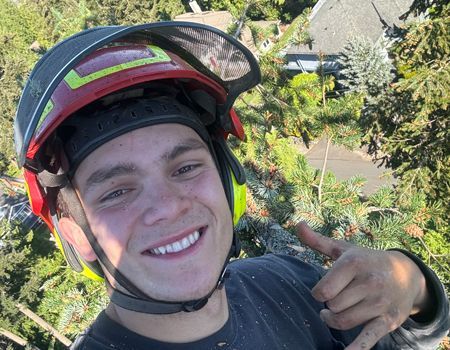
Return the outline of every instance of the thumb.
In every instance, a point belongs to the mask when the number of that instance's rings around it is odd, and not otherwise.
[[[302,243],[307,246],[321,253],[326,255],[332,259],[336,260],[346,251],[352,246],[351,244],[343,241],[335,240],[315,232],[305,222],[301,222],[296,225],[296,232],[297,236]]]

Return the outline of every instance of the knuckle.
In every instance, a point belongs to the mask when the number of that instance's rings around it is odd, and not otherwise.
[[[375,272],[370,272],[367,277],[367,281],[370,287],[376,290],[382,289],[382,288],[384,285],[384,280],[381,275]]]
[[[377,331],[380,335],[380,337],[395,329],[396,328],[395,324],[389,316],[389,315],[386,314],[379,317],[378,327],[376,327]]]
[[[393,331],[397,329],[400,325],[395,322],[390,322],[387,326],[387,331],[388,333]]]
[[[388,298],[385,296],[380,296],[376,298],[373,303],[373,307],[378,309],[381,311],[386,309],[390,302]]]
[[[323,299],[324,300],[328,300],[332,297],[331,292],[328,288],[324,288],[326,289],[322,290],[321,295]]]
[[[398,307],[392,307],[388,312],[388,325],[389,331],[392,331],[399,327],[401,325],[402,321],[401,313]]]
[[[350,318],[340,315],[342,316],[335,316],[334,318],[334,322],[336,326],[337,329],[344,330],[351,328],[351,322]]]
[[[349,254],[344,257],[345,259],[345,263],[350,266],[354,267],[358,267],[362,265],[363,263],[363,258],[361,255],[357,254]]]
[[[336,313],[340,311],[340,310],[339,306],[337,302],[333,300],[330,301],[326,303],[326,304],[329,310],[333,312],[334,313]]]
[[[369,331],[368,330],[369,335],[368,338],[372,339],[370,340],[375,340],[381,338],[382,336],[382,332],[378,328],[374,328]]]
[[[318,300],[322,301],[326,301],[332,298],[332,292],[331,290],[328,286],[324,285],[322,286],[314,289],[314,295]]]
[[[388,312],[389,317],[394,320],[398,320],[400,317],[400,311],[398,307],[394,306],[392,306]]]

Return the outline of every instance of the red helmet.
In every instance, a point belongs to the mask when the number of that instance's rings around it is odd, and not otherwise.
[[[117,26],[93,28],[68,38],[54,47],[44,55],[36,65],[28,80],[19,103],[14,129],[18,164],[24,167],[24,176],[31,205],[33,212],[41,217],[53,232],[68,261],[75,269],[93,277],[102,272],[81,259],[70,245],[59,236],[57,227],[56,198],[52,187],[61,187],[66,174],[74,164],[64,165],[65,153],[64,146],[55,142],[55,135],[61,126],[78,112],[99,101],[106,105],[141,94],[148,98],[148,94],[170,95],[174,89],[201,110],[200,122],[206,126],[212,125],[225,137],[229,132],[242,139],[244,135],[242,125],[231,107],[239,94],[257,84],[261,78],[258,65],[252,54],[241,44],[231,37],[213,28],[198,24],[179,22],[161,22],[137,26]],[[233,198],[236,187],[244,184],[245,180],[242,169],[225,145],[216,152],[223,159],[217,163],[225,165],[221,172],[231,173],[224,185],[232,210],[236,211]],[[113,135],[109,138],[102,132],[85,137],[86,143],[97,140],[96,147],[121,133],[128,131],[130,123],[115,125]],[[95,148],[93,145],[76,159],[81,159]],[[112,124],[108,121],[97,128],[102,131],[103,125]],[[243,214],[240,208],[234,217]],[[139,127],[144,126],[145,120],[139,122]]]

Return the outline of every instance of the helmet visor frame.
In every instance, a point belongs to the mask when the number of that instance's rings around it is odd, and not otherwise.
[[[46,53],[36,65],[27,82],[20,100],[15,120],[14,134],[18,164],[21,168],[26,163],[26,156],[41,116],[47,104],[58,85],[68,73],[72,69],[87,56],[96,50],[115,41],[126,40],[131,40],[155,44],[174,53],[187,62],[194,68],[220,84],[227,91],[227,98],[223,110],[227,113],[237,97],[243,92],[257,85],[260,80],[260,71],[256,59],[251,52],[237,40],[215,28],[200,24],[174,21],[152,23],[135,26],[118,26],[98,27],[81,32],[61,42]]]

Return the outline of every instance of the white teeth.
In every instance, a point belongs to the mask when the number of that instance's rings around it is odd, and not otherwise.
[[[186,238],[186,237],[182,239],[181,244],[183,249],[184,249],[190,246],[191,244],[188,238]]]
[[[178,252],[182,250],[183,248],[180,243],[181,242],[176,241],[178,242],[175,242],[172,244],[174,249],[174,252]]]
[[[199,231],[194,231],[196,232],[190,234],[186,237],[185,237],[180,240],[167,245],[151,249],[150,251],[152,254],[159,255],[163,255],[167,253],[173,253],[178,252],[187,248],[193,244],[199,239],[200,235]]]

